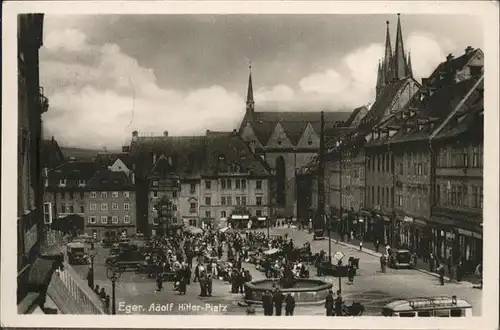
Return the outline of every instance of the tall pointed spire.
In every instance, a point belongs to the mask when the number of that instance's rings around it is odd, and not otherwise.
[[[389,83],[391,76],[392,50],[390,34],[389,25],[389,21],[386,21],[387,28],[386,29],[386,41],[384,57],[383,68],[383,72],[385,77],[385,81]]]
[[[248,86],[246,104],[246,110],[252,112],[254,111],[254,102],[253,89],[252,78],[251,69],[252,67],[250,62],[249,67],[249,75]]]
[[[377,97],[385,86],[385,79],[384,74],[383,65],[380,59],[379,58],[378,69],[377,79],[376,92]]]
[[[403,78],[407,76],[407,63],[406,63],[404,47],[402,33],[400,18],[400,14],[398,13],[397,29],[396,36],[395,50],[393,62],[394,78],[398,80]]]
[[[407,64],[407,75],[413,78],[413,73],[412,69],[411,56],[410,52],[408,53]]]

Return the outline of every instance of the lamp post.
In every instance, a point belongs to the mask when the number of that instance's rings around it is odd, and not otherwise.
[[[328,237],[328,248],[329,264],[333,263],[332,262],[331,249],[331,221],[328,221],[327,225]]]
[[[120,278],[121,274],[120,270],[116,267],[108,267],[106,273],[107,277],[111,280],[112,284],[112,310],[111,314],[114,315],[116,314],[116,281]]]
[[[94,276],[95,272],[94,269],[94,259],[96,255],[96,251],[94,247],[92,246],[88,253],[88,255],[90,259],[90,269],[89,273],[88,284],[91,289],[94,289]]]

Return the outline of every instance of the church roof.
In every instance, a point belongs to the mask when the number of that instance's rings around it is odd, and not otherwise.
[[[66,188],[78,188],[80,180],[90,180],[97,170],[97,168],[94,162],[86,161],[71,161],[64,163],[53,169],[48,171],[48,184],[49,188],[54,188],[58,187],[60,180],[66,180]]]
[[[61,164],[64,160],[64,155],[56,140],[52,136],[52,139],[48,140],[42,140],[40,148],[40,155],[42,167],[53,168]]]
[[[150,172],[150,177],[179,177],[176,173],[174,168],[170,162],[171,160],[168,159],[162,154],[157,160]]]
[[[364,132],[370,131],[372,127],[379,123],[382,119],[386,111],[390,106],[397,96],[399,91],[407,84],[410,78],[405,78],[384,86],[382,92],[377,98],[375,102],[360,123],[359,128]]]
[[[345,126],[349,126],[353,125],[353,124],[361,110],[366,109],[366,106],[360,106],[362,107],[355,108],[352,112],[348,118],[345,123]]]
[[[120,159],[125,165],[128,169],[132,170],[134,161],[132,157],[127,153],[117,153],[99,152],[95,158],[95,162],[97,166],[103,168],[108,168],[106,167],[111,166],[117,161],[115,160]]]
[[[277,124],[280,123],[288,137],[293,144],[297,143],[302,135],[309,122],[317,134],[319,134],[321,130],[321,112],[305,112],[254,112],[252,115],[252,128],[260,142],[266,144],[269,138],[273,132]],[[346,121],[352,113],[346,111],[332,112],[324,111],[325,127],[330,127],[338,121]]]

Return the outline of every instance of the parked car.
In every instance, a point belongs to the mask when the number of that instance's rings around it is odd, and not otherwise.
[[[85,245],[83,243],[79,242],[71,242],[66,245],[67,251],[68,260],[70,265],[77,264],[88,264],[88,257],[86,251]]]
[[[313,240],[320,240],[325,238],[324,234],[324,230],[321,228],[317,228],[319,229],[315,229],[313,235]]]
[[[412,268],[414,267],[412,259],[412,255],[410,251],[406,249],[396,249],[391,251],[389,256],[388,265],[391,268]]]

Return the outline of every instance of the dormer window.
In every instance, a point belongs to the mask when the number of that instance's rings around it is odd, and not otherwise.
[[[311,137],[309,137],[308,142],[309,145],[312,145],[312,141]]]
[[[415,111],[414,110],[410,110],[410,117],[413,117],[415,115]]]
[[[279,144],[277,145],[281,145],[282,143],[281,139],[278,139],[277,143]]]
[[[404,112],[403,111],[401,115],[403,120],[404,119],[406,118],[406,113]]]
[[[60,187],[65,187],[67,184],[67,179],[60,179],[59,184]]]
[[[226,157],[222,154],[220,154],[219,157],[219,161],[223,161],[225,158]]]
[[[81,188],[82,187],[86,185],[86,181],[82,179],[81,178],[78,182],[78,184]]]
[[[389,135],[390,137],[394,136],[397,132],[397,130],[389,130]]]

